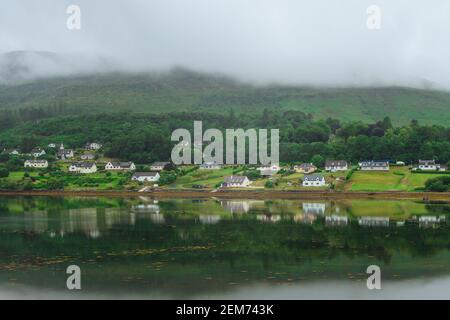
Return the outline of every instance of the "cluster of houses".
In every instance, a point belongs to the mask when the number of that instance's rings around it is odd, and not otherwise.
[[[155,162],[150,167],[150,172],[134,172],[137,168],[133,162],[127,162],[111,161],[105,164],[105,170],[110,171],[129,171],[134,173],[131,179],[140,182],[157,182],[160,178],[160,172],[166,169],[172,163],[168,162]],[[87,174],[91,174],[97,172],[98,168],[96,162],[88,162],[96,159],[96,151],[102,148],[102,144],[95,142],[88,142],[84,147],[84,151],[79,157],[80,161],[71,162],[67,170],[72,173]],[[317,173],[318,169],[313,163],[302,163],[289,168],[295,172],[304,174],[302,181],[302,186],[307,187],[323,187],[327,186],[327,182],[323,174]],[[36,147],[29,153],[34,159],[27,159],[24,164],[25,168],[45,169],[49,166],[48,161],[40,158],[46,155],[46,151],[42,148]],[[364,171],[389,171],[391,163],[387,160],[366,160],[358,163],[359,170]],[[249,187],[251,183],[250,179],[245,176],[234,175],[226,177],[221,187],[226,188],[242,188]],[[417,165],[410,169],[414,171],[448,171],[448,166],[439,164],[434,160],[419,160]],[[333,173],[338,172],[344,172],[350,169],[350,164],[344,160],[327,160],[324,167],[325,171]],[[54,143],[48,145],[49,148],[59,148],[56,154],[59,160],[71,160],[75,157],[75,153],[73,149],[66,149],[63,144],[58,145]],[[257,169],[263,177],[270,177],[278,173],[282,168],[277,164],[270,164],[272,165],[258,167]],[[199,170],[217,170],[222,168],[221,164],[213,162],[205,162],[199,166]],[[16,149],[4,150],[10,154],[17,155],[21,153]],[[397,162],[396,165],[406,165],[402,162]]]

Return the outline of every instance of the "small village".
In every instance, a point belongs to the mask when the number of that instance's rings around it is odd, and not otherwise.
[[[401,161],[375,160],[363,160],[356,164],[352,164],[345,160],[326,159],[322,166],[311,163],[283,164],[272,164],[268,166],[236,165],[224,165],[212,162],[206,162],[200,165],[186,165],[176,166],[168,161],[153,162],[147,165],[136,164],[131,161],[121,161],[104,157],[101,142],[87,142],[83,148],[74,149],[66,148],[63,143],[51,143],[44,147],[35,147],[28,153],[23,153],[18,149],[3,150],[3,154],[23,162],[23,170],[11,172],[4,178],[23,182],[22,189],[27,190],[65,189],[72,190],[110,190],[151,191],[155,189],[188,189],[203,190],[236,189],[315,190],[380,191],[392,190],[407,191],[422,191],[427,179],[449,173],[447,165],[441,164],[434,160],[426,160],[418,159],[416,164],[408,165]]]

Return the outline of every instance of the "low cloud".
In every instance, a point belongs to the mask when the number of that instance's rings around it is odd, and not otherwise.
[[[437,0],[429,3],[417,0],[375,1],[381,12],[381,28],[373,31],[367,28],[367,8],[375,2],[362,0],[331,1],[327,0],[308,1],[298,0],[135,0],[115,2],[102,0],[54,1],[3,0],[0,12],[0,51],[4,53],[12,51],[40,51],[57,53],[60,58],[49,58],[44,55],[28,55],[25,60],[28,73],[22,70],[24,76],[65,75],[113,70],[126,71],[165,70],[177,65],[200,71],[225,73],[247,81],[259,83],[276,83],[330,86],[351,86],[394,85],[450,89],[450,43],[447,38],[450,33],[450,3],[445,0]],[[81,30],[67,30],[67,6],[76,3],[81,9]],[[10,68],[10,58],[0,58],[0,78],[17,76],[15,69]]]

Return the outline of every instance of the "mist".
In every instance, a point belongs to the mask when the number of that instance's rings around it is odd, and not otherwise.
[[[322,86],[402,86],[450,89],[450,18],[450,3],[446,0],[428,2],[417,0],[347,0],[343,1],[321,0],[312,1],[294,0],[134,0],[125,1],[87,0],[59,1],[0,0],[0,68],[0,80],[115,71],[141,72],[166,70],[178,66],[202,72],[216,72],[259,84],[273,83]],[[69,15],[65,12],[71,3],[81,8],[81,30],[69,30],[66,25]],[[380,29],[368,29],[367,24],[367,8],[374,3],[380,8]],[[9,52],[25,51],[17,56]]]

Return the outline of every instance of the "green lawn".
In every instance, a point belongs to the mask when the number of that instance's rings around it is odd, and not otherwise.
[[[389,172],[368,172],[358,171],[354,173],[350,181],[346,183],[345,189],[352,191],[414,191],[419,188],[423,188],[427,180],[433,178],[442,176],[438,174],[425,174],[413,173],[406,167],[391,167]]]

